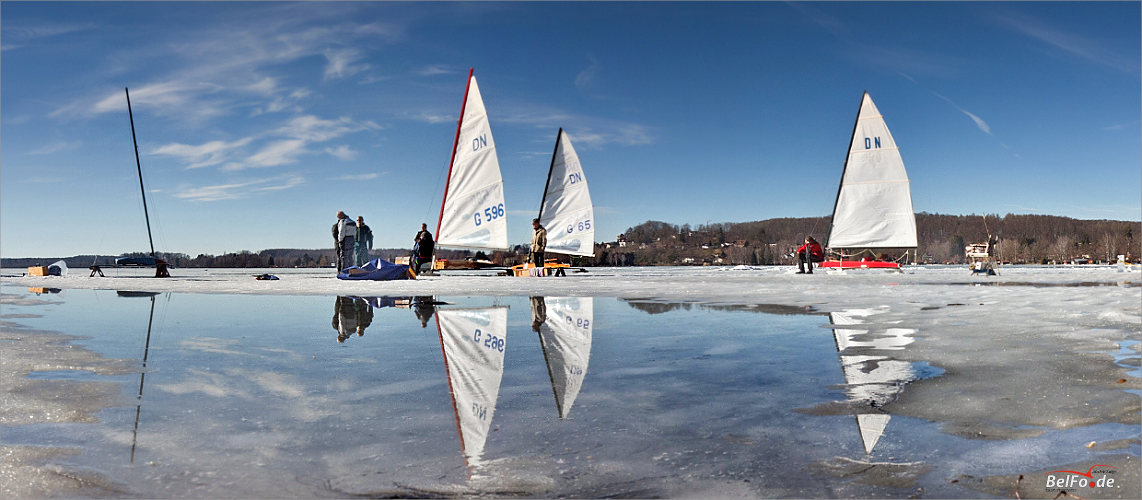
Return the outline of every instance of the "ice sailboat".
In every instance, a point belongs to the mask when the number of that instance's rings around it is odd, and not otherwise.
[[[827,258],[818,267],[843,269],[856,268],[886,268],[899,269],[900,265],[917,247],[917,233],[908,177],[898,149],[881,115],[869,95],[865,91],[855,124],[835,203],[828,235],[826,240]]]
[[[145,216],[151,253],[149,257],[120,257],[115,259],[115,266],[154,266],[156,270],[155,277],[170,277],[167,263],[161,259],[157,258],[154,248],[147,207],[137,143],[129,95],[129,89],[125,88],[126,99],[131,127],[133,143]],[[96,273],[103,275],[100,267],[93,264],[91,269],[93,277]]]
[[[592,343],[593,297],[532,297],[533,319],[533,326],[537,328],[540,342],[547,366],[559,418],[563,419],[567,417],[579,393],[587,371]],[[538,306],[543,308],[542,318],[535,318]]]
[[[489,125],[487,113],[475,78],[470,70],[458,125],[436,233],[436,247],[488,250],[508,250],[506,215],[503,186],[495,145]],[[433,263],[433,269],[472,268],[472,263],[438,260]]]
[[[593,207],[586,178],[569,136],[560,127],[557,137],[538,218],[542,226],[547,229],[547,244],[545,252],[579,256],[594,256],[594,232]],[[544,267],[537,267],[530,263],[514,266],[511,273],[516,276],[547,276],[552,274],[561,275],[568,264],[559,264],[552,259],[544,263]]]
[[[507,324],[507,306],[483,308],[436,309],[436,318],[462,451],[466,464],[476,472],[483,463],[483,452],[489,433],[503,374]]]

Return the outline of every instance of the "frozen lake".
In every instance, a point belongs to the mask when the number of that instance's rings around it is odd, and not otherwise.
[[[5,268],[0,301],[2,364],[0,487],[8,498],[51,496],[177,498],[458,497],[925,497],[948,498],[1014,497],[1053,498],[1060,490],[1047,482],[1083,473],[1103,483],[1062,488],[1085,498],[1138,498],[1140,489],[1142,272],[1109,268],[1003,268],[1001,277],[971,277],[962,266],[905,272],[792,275],[789,268],[666,268],[602,269],[550,279],[463,275],[384,283],[340,282],[327,270],[175,270],[175,279],[157,280],[128,271],[35,278]],[[268,271],[282,278],[268,283],[250,276]]]

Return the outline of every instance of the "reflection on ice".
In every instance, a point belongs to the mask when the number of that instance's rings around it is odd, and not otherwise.
[[[353,335],[364,336],[366,330],[371,324],[374,315],[373,306],[361,298],[338,296],[335,300],[335,307],[332,322],[332,327],[337,333],[337,342],[342,343]]]
[[[443,304],[431,296],[403,297],[379,296],[337,296],[335,300],[335,306],[332,324],[333,328],[337,333],[337,342],[342,343],[356,333],[358,337],[364,336],[365,331],[372,323],[374,316],[374,309],[385,308],[395,308],[412,309],[417,318],[421,323],[422,328],[426,328],[427,324],[434,314],[436,305]]]
[[[873,408],[881,407],[891,401],[902,391],[905,384],[919,378],[911,363],[892,359],[888,356],[876,354],[844,354],[848,349],[871,350],[900,350],[915,341],[911,334],[917,333],[914,329],[887,328],[882,336],[871,334],[869,329],[844,328],[840,326],[854,326],[864,323],[864,318],[882,311],[870,310],[849,310],[829,313],[846,385],[846,391],[850,400],[862,402]],[[866,455],[870,454],[887,427],[890,417],[887,413],[863,413],[855,416]]]
[[[5,365],[19,364],[10,407],[0,410],[6,446],[73,446],[80,452],[46,464],[63,471],[96,470],[126,491],[104,495],[57,491],[55,496],[165,496],[306,497],[408,497],[412,496],[645,497],[904,497],[917,482],[929,496],[970,496],[946,480],[961,473],[1022,473],[1112,450],[1137,456],[1138,351],[1136,299],[1060,320],[1022,302],[999,310],[1010,292],[1068,294],[1067,289],[933,287],[931,298],[892,287],[870,301],[791,300],[792,306],[740,303],[724,297],[690,299],[573,297],[573,292],[495,297],[452,295],[447,305],[430,296],[379,296],[347,291],[341,296],[229,296],[187,293],[170,302],[152,292],[121,301],[113,291],[67,291],[48,300],[7,286],[3,293]],[[80,332],[87,338],[70,340],[113,358],[117,377],[83,379],[100,360],[37,330]],[[1117,298],[1136,298],[1138,289],[1085,288]],[[949,375],[914,385],[939,371],[916,359],[947,367]],[[154,338],[144,340],[152,300]],[[94,382],[112,386],[106,397],[98,399]],[[327,341],[330,324],[345,344]],[[1027,369],[1036,374],[1035,381],[1016,380]],[[67,415],[95,405],[90,417]],[[332,323],[327,305],[335,298]]]
[[[469,467],[476,468],[482,463],[482,456],[495,410],[503,373],[507,326],[507,306],[497,306],[484,308],[441,308],[436,311],[436,317],[463,454]]]
[[[559,418],[566,418],[578,394],[587,370],[592,340],[593,298],[559,297],[531,297],[533,328],[539,335],[551,382]]]

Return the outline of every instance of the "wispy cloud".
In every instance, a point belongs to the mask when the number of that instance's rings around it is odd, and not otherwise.
[[[325,148],[324,151],[329,154],[340,159],[348,161],[354,159],[358,155],[356,151],[351,150],[350,146],[346,145],[340,145],[335,148],[329,147]]]
[[[403,30],[398,24],[377,22],[365,24],[345,22],[330,25],[323,22],[331,16],[350,14],[358,6],[341,4],[335,6],[301,3],[259,8],[260,22],[252,23],[245,19],[236,19],[231,23],[213,23],[202,29],[173,32],[167,39],[160,34],[144,48],[135,48],[107,55],[117,63],[107,73],[118,74],[134,67],[152,67],[150,81],[131,84],[132,105],[158,115],[170,117],[190,127],[205,125],[215,119],[237,113],[252,116],[284,111],[302,113],[314,90],[301,83],[318,79],[324,83],[366,75],[374,79],[364,46],[372,47],[399,38]],[[121,89],[96,88],[56,109],[51,116],[69,118],[121,111],[126,107]],[[284,64],[312,72],[291,80],[281,75]],[[313,64],[316,58],[324,58],[325,64]],[[5,40],[10,33],[5,25]]]
[[[1039,208],[1008,204],[1004,206],[1013,208],[1018,211],[1036,213],[1044,213],[1047,211]]]
[[[1050,26],[1044,22],[1026,15],[1007,14],[994,16],[995,22],[1028,37],[1073,56],[1097,64],[1136,75],[1140,64],[1136,56],[1130,57],[1114,53],[1098,40]]]
[[[433,124],[458,121],[458,115],[450,115],[430,113],[418,113],[420,114],[409,115],[408,118],[417,121]]]
[[[843,22],[817,8],[810,2],[786,2],[786,4],[829,32],[842,41],[849,41],[850,34]]]
[[[72,179],[61,177],[33,177],[31,178],[24,179],[17,181],[21,183],[38,184],[50,184],[68,182]]]
[[[171,156],[182,159],[187,164],[187,168],[192,169],[216,165],[226,162],[232,154],[253,141],[252,136],[238,140],[229,142],[218,140],[209,142],[196,146],[178,143],[169,144],[155,149],[149,154]]]
[[[1101,128],[1101,130],[1109,131],[1129,129],[1133,129],[1137,128],[1141,123],[1142,125],[1142,120],[1134,120],[1132,121],[1106,126]]]
[[[257,179],[199,187],[181,187],[174,196],[178,198],[192,201],[207,202],[245,198],[261,192],[286,190],[302,184],[305,180],[300,175],[289,174],[267,178]]]
[[[132,110],[146,109],[160,116],[180,116],[192,122],[199,122],[227,114],[227,106],[219,100],[212,100],[208,96],[222,91],[224,87],[212,83],[169,80],[129,90]],[[48,116],[56,117],[80,114],[99,114],[111,112],[120,113],[127,110],[126,93],[115,91],[105,95],[93,104],[81,101],[59,108]]]
[[[71,142],[63,141],[58,141],[56,142],[26,153],[30,155],[46,155],[62,151],[75,149],[81,146],[84,142],[80,141],[75,141]]]
[[[328,62],[323,75],[323,80],[326,81],[343,78],[350,76],[370,68],[369,64],[354,64],[363,57],[359,51],[352,49],[330,49],[325,51],[325,56]]]
[[[339,181],[361,181],[375,179],[385,174],[386,173],[366,173],[364,174],[350,174],[332,178],[332,180]]]
[[[413,73],[420,76],[432,76],[446,74],[455,74],[457,71],[450,69],[447,65],[439,64],[427,66],[414,70]]]
[[[589,55],[587,57],[590,62],[590,66],[579,73],[576,77],[575,82],[575,86],[581,90],[592,86],[598,72],[598,62],[593,56]]]
[[[253,168],[274,167],[296,163],[304,155],[325,153],[344,160],[351,160],[357,154],[347,145],[314,149],[310,145],[322,143],[353,133],[381,127],[372,121],[358,122],[345,117],[335,120],[322,119],[312,115],[294,117],[285,124],[265,133],[232,141],[215,140],[198,145],[172,143],[155,148],[149,154],[176,157],[190,169],[221,165],[221,171],[237,171]],[[247,155],[247,147],[255,144],[259,145],[254,153]]]
[[[946,101],[954,107],[972,119],[980,130],[990,135],[992,135],[990,128],[986,122],[974,114],[962,108],[946,97],[935,92],[929,91],[934,95]]]
[[[90,29],[96,26],[88,24],[68,24],[50,23],[18,26],[14,26],[9,23],[5,23],[4,29],[4,42],[0,50],[7,51],[22,48],[32,41]]]
[[[947,102],[961,112],[968,116],[976,125],[980,130],[989,135],[993,135],[988,124],[976,115],[964,109],[948,98],[927,88],[922,85],[909,75],[902,72],[897,72],[899,74],[918,86],[920,86],[935,96]]]
[[[553,130],[562,127],[572,139],[577,147],[581,145],[593,149],[599,149],[610,144],[629,146],[652,144],[655,140],[652,128],[644,125],[610,119],[576,115],[541,106],[518,105],[506,107],[504,117],[496,120],[499,122],[533,126],[538,129]],[[537,141],[544,143],[554,140],[554,136]]]

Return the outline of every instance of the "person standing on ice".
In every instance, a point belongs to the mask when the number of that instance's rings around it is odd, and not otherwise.
[[[356,233],[356,225],[353,220],[346,215],[343,211],[337,211],[338,223],[334,226],[335,232],[335,237],[337,244],[337,268],[338,272],[353,265],[353,257]]]
[[[425,263],[431,262],[434,250],[434,241],[431,233],[427,229],[427,225],[422,222],[421,228],[414,238],[414,248],[410,260],[411,268],[415,274],[419,274],[421,266]]]
[[[373,234],[370,228],[365,224],[362,216],[358,216],[356,223],[356,240],[354,252],[355,256],[355,265],[362,266],[369,260],[369,252],[373,247]]]
[[[818,242],[811,236],[807,236],[803,245],[797,249],[798,261],[798,274],[813,274],[813,262],[824,262],[824,256],[822,248]]]
[[[547,231],[540,223],[539,218],[534,218],[533,223],[534,235],[530,246],[531,262],[537,267],[544,267],[544,254],[547,241]]]

